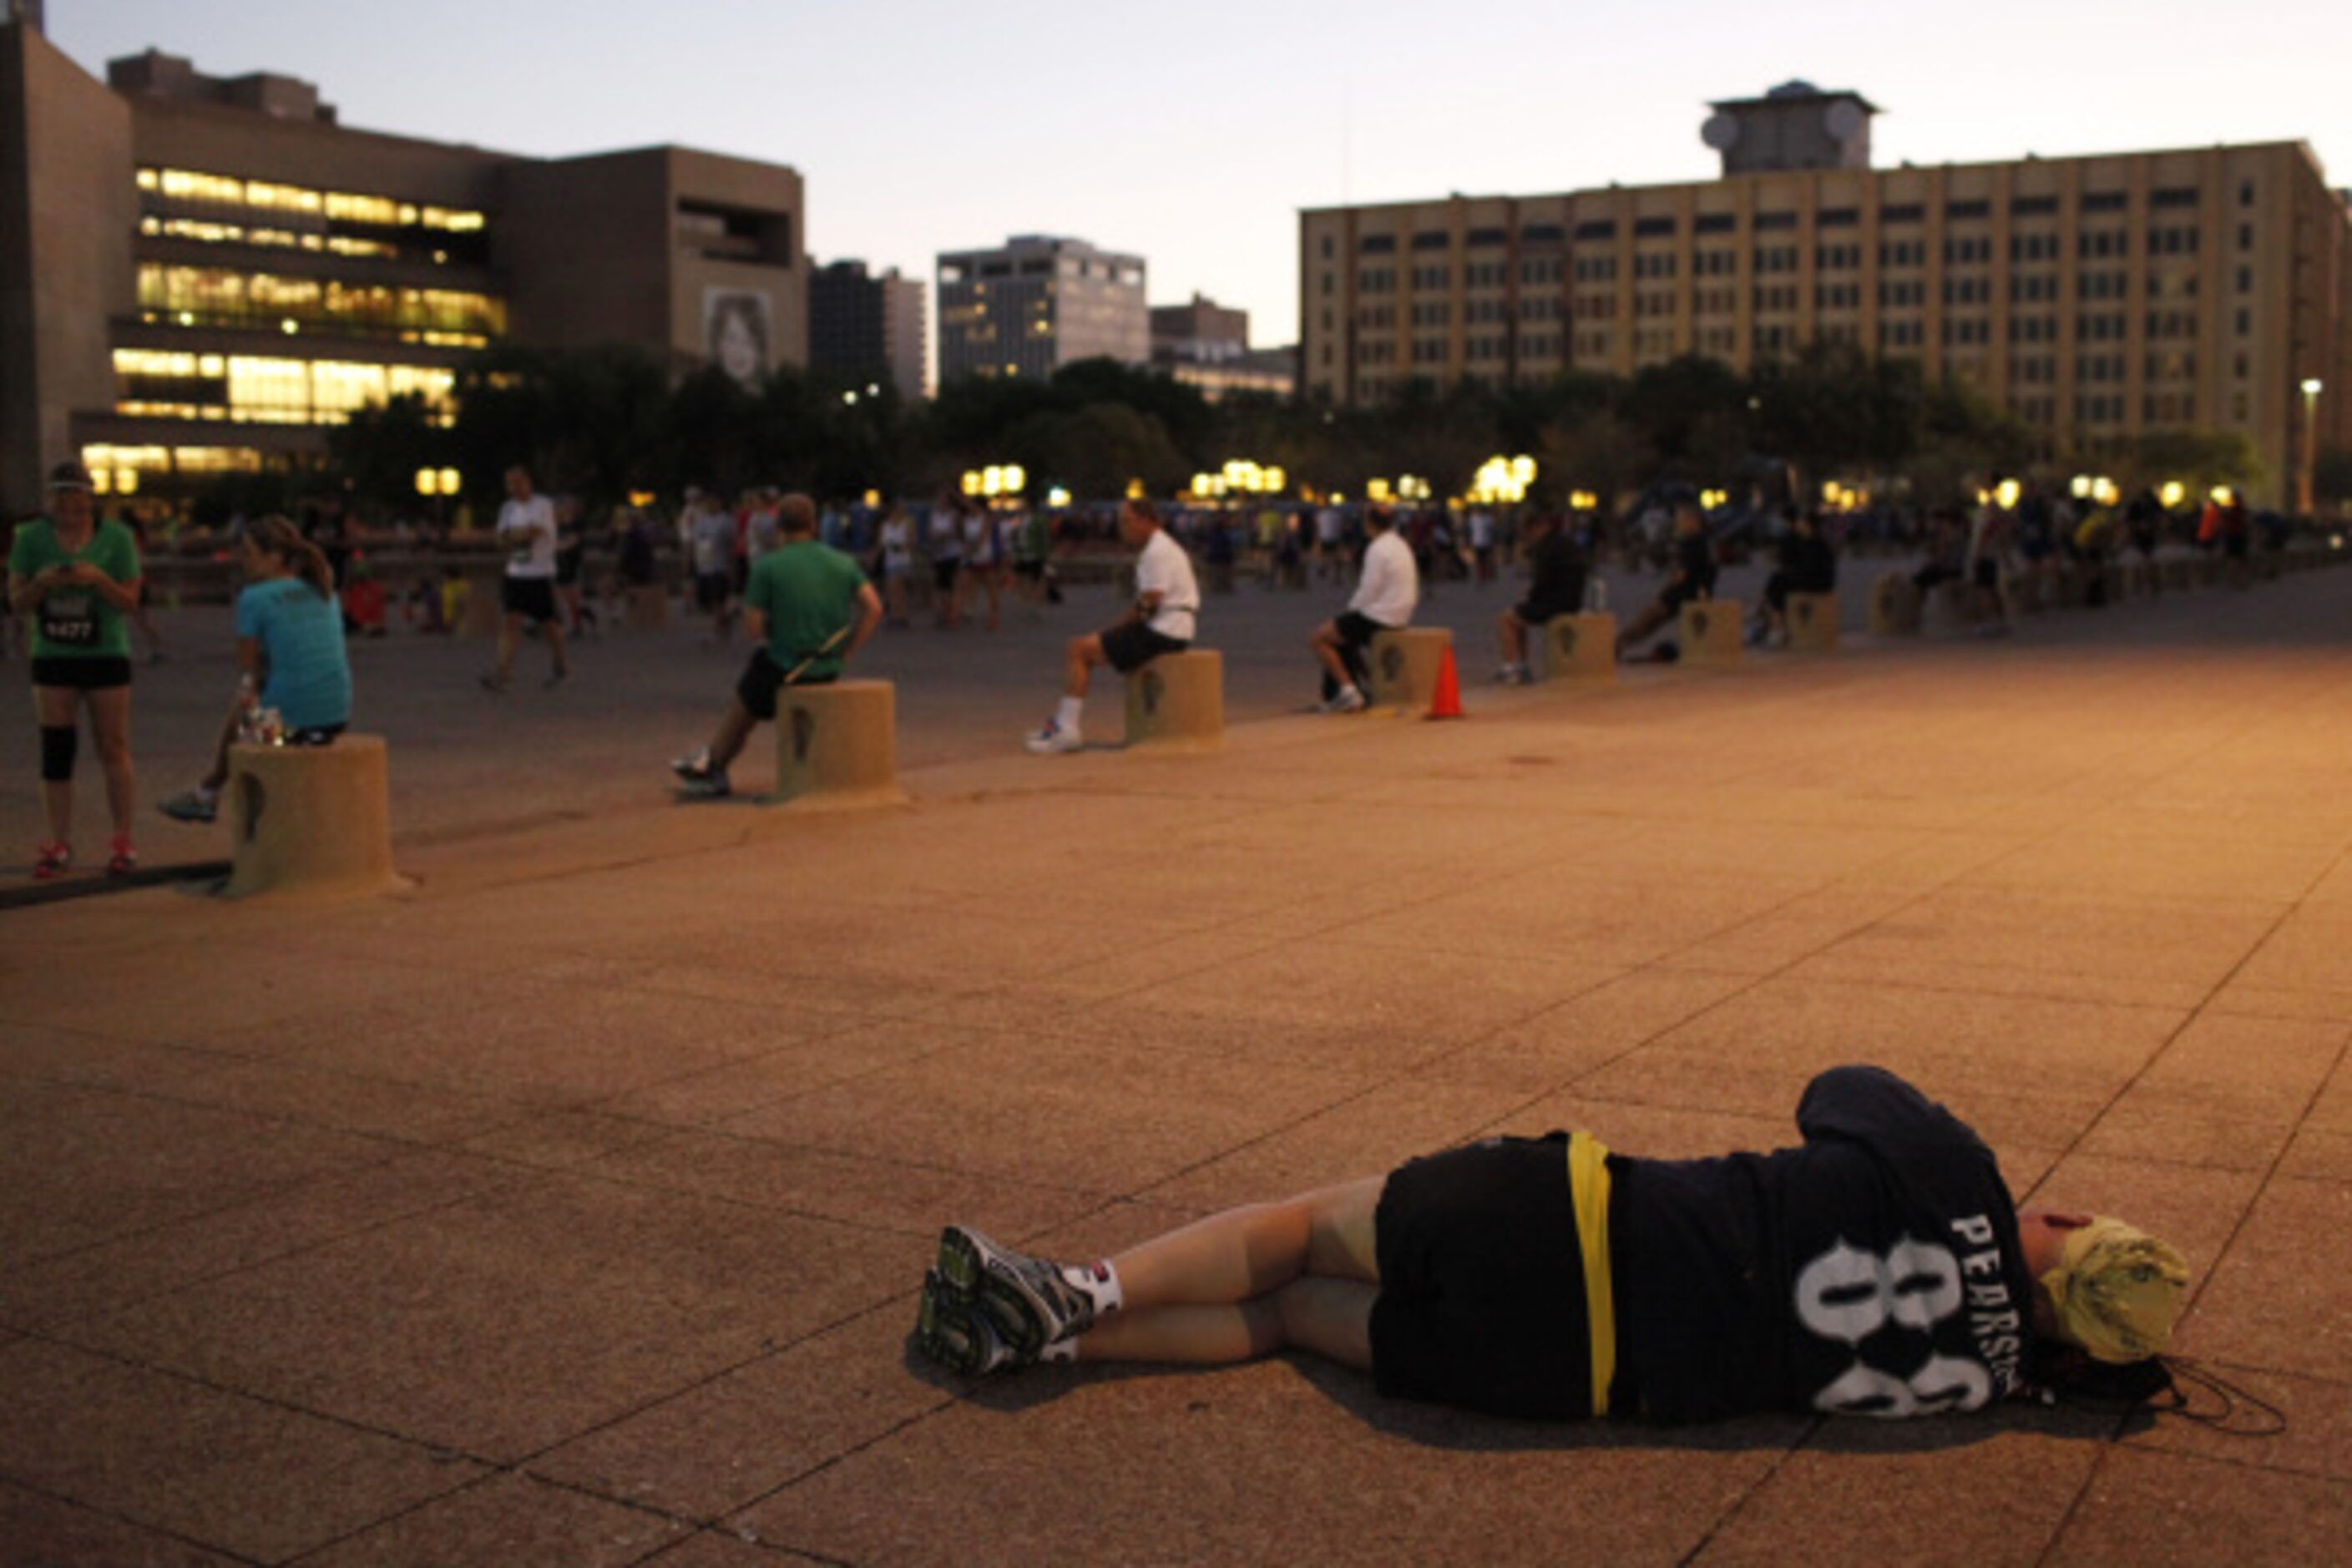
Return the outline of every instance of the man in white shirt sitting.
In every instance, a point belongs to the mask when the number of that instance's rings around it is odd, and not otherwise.
[[[1066,689],[1056,711],[1042,730],[1025,738],[1026,749],[1041,755],[1082,749],[1081,712],[1093,668],[1107,664],[1122,675],[1131,674],[1163,654],[1185,650],[1193,639],[1200,596],[1190,557],[1161,526],[1155,508],[1148,500],[1131,500],[1123,503],[1118,519],[1121,539],[1139,549],[1136,600],[1127,618],[1104,631],[1074,638],[1066,647]]]
[[[1325,672],[1321,710],[1329,713],[1357,712],[1370,704],[1365,691],[1364,650],[1377,634],[1409,626],[1419,597],[1418,574],[1411,548],[1395,532],[1391,516],[1376,508],[1365,519],[1369,538],[1358,587],[1345,612],[1318,627],[1309,642]]]

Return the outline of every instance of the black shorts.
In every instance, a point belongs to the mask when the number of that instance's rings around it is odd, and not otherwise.
[[[740,596],[748,586],[751,566],[748,557],[738,557],[734,563],[731,574],[731,582],[734,594]]]
[[[1042,578],[1045,563],[1041,560],[1029,559],[1014,561],[1013,570],[1016,575],[1025,579],[1037,580]]]
[[[1112,668],[1122,675],[1133,673],[1161,655],[1184,651],[1190,642],[1167,637],[1139,622],[1125,622],[1099,633],[1100,643]]]
[[[34,686],[84,690],[100,690],[129,686],[131,682],[131,662],[124,657],[48,656],[34,658],[31,666],[31,681]]]
[[[952,592],[961,565],[961,558],[951,557],[934,561],[932,564],[935,590],[941,592]]]
[[[2235,561],[2244,561],[2248,555],[2248,538],[2242,534],[2226,534],[2222,541],[2222,551],[2225,558]]]
[[[759,721],[769,721],[776,718],[780,692],[783,685],[786,667],[778,665],[765,647],[755,650],[739,680],[735,694],[747,711]],[[831,674],[817,676],[803,674],[794,685],[820,685],[832,683],[836,677]]]
[[[1669,614],[1677,613],[1685,604],[1702,601],[1711,596],[1709,592],[1689,584],[1675,584],[1668,586],[1661,592],[1658,602]]]
[[[1356,612],[1348,610],[1335,618],[1334,626],[1346,648],[1352,651],[1365,647],[1378,634],[1393,629]]]
[[[724,608],[731,595],[732,579],[728,572],[705,574],[698,573],[695,578],[697,608],[702,611],[715,613]]]
[[[574,586],[580,580],[583,563],[583,551],[573,550],[567,552],[559,552],[557,558],[556,583],[562,586]]]
[[[1517,619],[1529,626],[1539,626],[1547,625],[1549,620],[1562,615],[1572,615],[1578,612],[1568,606],[1542,604],[1530,600],[1513,606],[1511,613]]]
[[[1564,1132],[1539,1139],[1496,1138],[1412,1161],[1390,1173],[1375,1210],[1375,1247],[1381,1286],[1369,1322],[1374,1376],[1381,1394],[1525,1419],[1561,1420],[1591,1415],[1591,1352],[1583,1274],[1571,1202]]]
[[[1988,557],[1979,560],[1974,568],[1974,583],[1977,587],[1990,590],[1998,589],[2000,581],[2000,565],[1997,560]]]
[[[525,578],[508,576],[502,580],[501,601],[505,611],[541,623],[553,622],[557,616],[552,580],[548,578]]]

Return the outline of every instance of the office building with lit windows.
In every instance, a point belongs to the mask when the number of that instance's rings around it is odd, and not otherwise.
[[[1104,252],[1081,239],[1045,236],[1015,236],[999,249],[942,253],[936,261],[941,384],[967,375],[1048,377],[1063,365],[1100,356],[1139,366],[1150,360],[1150,336],[1144,258]]]
[[[634,344],[661,356],[677,374],[712,363],[746,381],[806,356],[803,182],[795,171],[668,146],[550,161],[345,128],[310,84],[278,75],[214,78],[158,51],[114,61],[100,83],[21,21],[0,27],[0,510],[37,508],[47,466],[79,454],[109,489],[182,494],[215,475],[317,462],[330,429],[359,409],[405,395],[446,414],[466,358],[491,345]]]
[[[2269,499],[2294,505],[2315,452],[2352,444],[2352,216],[2306,144],[2288,142],[1949,165],[1873,167],[1868,152],[1873,105],[1859,95],[1792,83],[1762,98],[1716,103],[1703,139],[1722,156],[1721,177],[1691,184],[1312,209],[1300,214],[1301,382],[1306,395],[1339,405],[1378,403],[1411,379],[1538,385],[1570,370],[1628,374],[1681,355],[1703,355],[1742,369],[1819,340],[1848,342],[1963,381],[2023,418],[2054,458],[2094,458],[2151,432],[2188,428],[2246,432],[2266,465]]]

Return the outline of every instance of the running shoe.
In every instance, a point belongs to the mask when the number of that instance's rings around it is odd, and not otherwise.
[[[1014,1354],[1025,1360],[1034,1359],[1049,1344],[1075,1337],[1093,1326],[1096,1308],[1092,1295],[1070,1284],[1056,1264],[1004,1247],[969,1227],[950,1225],[941,1234],[936,1273],[949,1290],[980,1307]]]
[[[174,820],[190,823],[209,824],[217,820],[217,795],[199,788],[190,788],[159,803],[158,809],[163,815]]]
[[[671,764],[672,772],[682,781],[683,794],[695,798],[723,798],[732,792],[726,770],[711,766],[708,749],[702,749],[674,760]]]
[[[1002,1339],[985,1310],[954,1291],[936,1271],[927,1271],[919,1308],[916,1336],[919,1352],[937,1364],[966,1376],[977,1376],[1025,1363]]]
[[[542,689],[551,690],[559,687],[568,679],[568,669],[558,669],[551,672],[542,683]]]
[[[486,690],[495,694],[504,694],[508,686],[508,677],[493,672],[483,676],[480,681],[482,688]]]
[[[34,881],[56,880],[66,875],[71,865],[71,850],[65,843],[37,845],[36,859],[31,873]]]
[[[1049,719],[1042,730],[1024,738],[1024,745],[1029,752],[1035,754],[1049,754],[1076,752],[1083,748],[1083,739],[1077,731],[1063,727],[1057,719]]]
[[[110,851],[106,868],[110,877],[128,876],[136,870],[138,863],[137,854],[131,839],[126,836],[117,836],[110,840]]]
[[[1340,686],[1336,693],[1319,705],[1318,711],[1328,714],[1343,714],[1360,712],[1369,705],[1360,689],[1351,684]]]
[[[1496,683],[1507,686],[1529,684],[1530,677],[1527,665],[1518,663],[1506,663],[1498,668],[1494,678]]]

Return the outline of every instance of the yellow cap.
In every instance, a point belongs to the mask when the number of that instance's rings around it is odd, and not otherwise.
[[[2176,1248],[2120,1220],[2101,1216],[2068,1235],[2059,1266],[2040,1278],[2055,1310],[2061,1332],[2096,1360],[2116,1364],[2144,1360],[2165,1351],[2180,1311],[2189,1275],[2187,1261]]]

